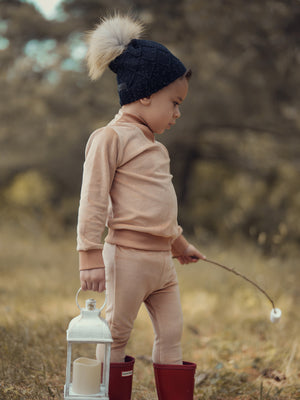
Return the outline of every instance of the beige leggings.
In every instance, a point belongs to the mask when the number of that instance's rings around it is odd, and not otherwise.
[[[111,362],[123,362],[125,355],[125,348],[128,341],[136,318],[141,305],[144,301],[152,322],[155,334],[152,357],[154,363],[169,364],[182,364],[181,340],[183,323],[177,276],[170,252],[166,251],[146,251],[133,249],[105,243],[103,253],[106,270],[106,289],[107,297],[106,318],[110,327],[113,339],[111,358]]]

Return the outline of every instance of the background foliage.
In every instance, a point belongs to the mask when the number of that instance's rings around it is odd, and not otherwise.
[[[147,24],[146,38],[159,41],[170,47],[193,71],[189,95],[182,108],[183,114],[175,129],[158,138],[166,144],[170,152],[174,179],[180,206],[180,221],[186,232],[206,244],[217,238],[233,241],[237,234],[256,242],[267,251],[287,254],[297,248],[300,242],[299,127],[300,4],[298,0],[254,0],[250,2],[211,0],[194,0],[159,1],[137,0],[129,2],[114,0],[113,8],[128,12],[128,7]],[[3,217],[15,218],[20,212],[29,214],[53,235],[75,225],[85,144],[90,133],[111,119],[118,109],[115,78],[109,70],[98,83],[90,83],[83,58],[85,52],[84,33],[98,22],[100,16],[112,10],[112,4],[106,0],[63,0],[57,19],[47,20],[30,4],[19,0],[0,0],[0,83],[1,87],[0,106],[1,123],[0,132],[0,198]]]

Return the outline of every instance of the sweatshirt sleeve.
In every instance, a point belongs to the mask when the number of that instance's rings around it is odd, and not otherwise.
[[[87,269],[103,267],[102,252],[103,245],[101,240],[107,218],[109,194],[117,165],[119,141],[117,134],[112,127],[107,127],[92,134],[87,144],[86,149],[80,200],[79,206],[77,232],[77,249],[80,253],[80,269]]]

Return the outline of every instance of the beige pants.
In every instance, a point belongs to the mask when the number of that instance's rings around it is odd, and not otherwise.
[[[106,287],[107,299],[106,318],[110,327],[113,339],[111,358],[111,362],[123,362],[125,355],[125,348],[128,341],[136,318],[141,305],[144,301],[152,322],[155,334],[152,357],[155,363],[170,364],[182,364],[181,340],[183,323],[177,276],[170,252],[166,251],[146,251],[133,249],[105,243],[103,254],[106,268]]]

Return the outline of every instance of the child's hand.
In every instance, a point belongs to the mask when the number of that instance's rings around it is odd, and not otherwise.
[[[185,251],[181,255],[177,256],[178,259],[181,264],[195,263],[196,262],[200,259],[206,259],[206,256],[201,253],[191,244],[189,244]]]
[[[105,289],[105,268],[96,268],[92,269],[84,270],[80,271],[80,276],[81,288],[83,291],[88,290],[96,291],[99,292],[103,292]]]

